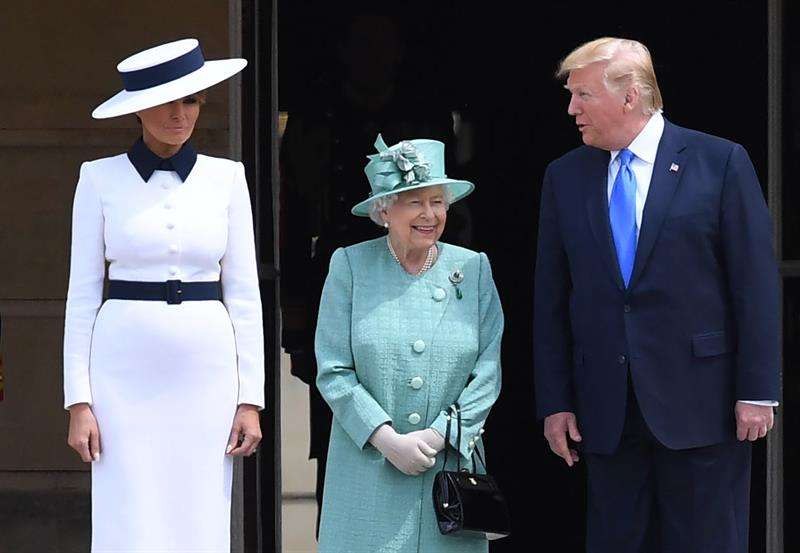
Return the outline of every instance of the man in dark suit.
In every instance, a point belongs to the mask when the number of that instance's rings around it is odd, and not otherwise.
[[[581,449],[588,468],[587,551],[610,553],[743,553],[747,552],[751,441],[763,438],[773,425],[773,409],[779,397],[778,276],[771,240],[772,228],[757,176],[746,152],[739,144],[671,124],[661,114],[662,102],[648,49],[636,41],[605,37],[579,47],[563,60],[558,76],[567,76],[569,107],[585,144],[551,163],[544,176],[536,272],[534,333],[537,408],[551,449],[572,467]]]

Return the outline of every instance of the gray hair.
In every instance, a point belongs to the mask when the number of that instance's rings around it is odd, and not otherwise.
[[[384,225],[384,221],[382,215],[382,211],[387,210],[397,202],[400,193],[394,193],[376,198],[370,203],[369,210],[369,217],[376,225],[383,227]],[[442,187],[444,195],[445,207],[448,209],[454,198],[454,194],[449,186],[444,185]]]
[[[390,208],[397,200],[399,196],[396,192],[385,196],[379,197],[372,201],[369,207],[369,216],[372,221],[379,226],[383,227],[384,223],[381,212]]]

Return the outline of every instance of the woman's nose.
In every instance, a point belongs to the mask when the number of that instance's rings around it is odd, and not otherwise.
[[[179,119],[183,117],[185,112],[183,102],[176,102],[172,104],[171,117],[175,119]]]

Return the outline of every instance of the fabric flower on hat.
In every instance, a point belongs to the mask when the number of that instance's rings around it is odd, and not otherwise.
[[[423,159],[419,154],[415,146],[411,142],[402,141],[397,149],[384,151],[379,154],[382,161],[393,161],[403,175],[403,181],[408,185],[418,182],[424,182],[430,178],[430,164]]]

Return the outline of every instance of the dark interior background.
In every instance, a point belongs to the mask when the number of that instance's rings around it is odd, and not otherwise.
[[[402,41],[402,55],[394,73],[396,94],[411,113],[456,114],[460,123],[448,162],[448,174],[476,182],[477,190],[466,202],[471,216],[469,246],[488,253],[505,309],[507,323],[503,349],[503,392],[487,424],[486,443],[490,470],[510,498],[514,523],[513,537],[493,543],[492,552],[529,550],[535,545],[543,551],[579,552],[583,550],[584,468],[569,469],[548,450],[535,415],[531,334],[536,232],[541,179],[547,163],[580,144],[579,136],[566,111],[568,96],[553,75],[559,60],[578,44],[607,34],[638,39],[651,49],[665,103],[664,115],[674,123],[731,139],[744,145],[751,155],[766,193],[767,165],[767,2],[740,0],[676,1],[652,4],[567,2],[384,2],[385,8],[340,2],[285,0],[279,1],[279,110],[305,113],[332,95],[345,72],[341,46],[355,18],[368,14],[390,24]],[[755,448],[751,534],[754,553],[764,551],[765,513],[765,448],[763,442]],[[369,184],[360,172],[372,147],[371,139],[357,148],[361,155],[341,161],[362,177],[355,185],[365,198]],[[380,59],[383,42],[375,40],[373,56]],[[792,549],[791,528],[787,528],[787,551]],[[791,521],[791,502],[787,499],[786,519]]]
[[[783,162],[781,222],[779,226],[785,267],[784,288],[784,332],[783,336],[784,354],[783,364],[785,368],[783,381],[784,391],[782,414],[785,434],[783,464],[784,473],[785,551],[797,551],[800,547],[800,527],[793,523],[800,509],[798,498],[800,494],[800,451],[796,444],[800,443],[800,377],[794,369],[800,362],[800,239],[800,190],[797,186],[800,170],[800,41],[790,39],[784,30],[783,58],[782,155]],[[786,30],[796,28],[800,22],[800,6],[795,2],[786,2],[782,28]]]

